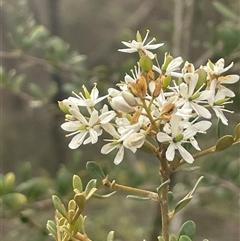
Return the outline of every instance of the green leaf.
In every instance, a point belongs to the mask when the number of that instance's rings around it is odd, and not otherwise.
[[[176,204],[176,206],[174,210],[174,214],[175,214],[185,207],[191,200],[192,198],[192,196],[185,198],[180,201]]]
[[[170,179],[168,179],[168,180],[164,182],[156,189],[159,197],[160,197],[164,187],[168,185],[170,183]]]
[[[169,211],[171,212],[172,211],[174,207],[173,208],[174,200],[174,196],[172,192],[170,190],[168,193],[168,203]]]
[[[110,231],[107,237],[107,241],[113,241],[114,239],[114,231]]]
[[[53,194],[52,198],[54,206],[56,209],[63,217],[68,218],[67,211],[63,204],[62,205],[61,201],[58,196],[54,195]]]
[[[217,144],[216,145],[216,149],[214,150],[219,151],[220,151],[224,150],[228,148],[233,145],[234,140],[233,136],[229,135],[226,135],[224,136],[218,140]]]
[[[88,161],[86,165],[86,168],[92,177],[102,180],[104,179],[106,175],[104,173],[102,169],[96,162],[92,161]]]
[[[158,241],[165,241],[165,240],[162,236],[158,236]]]
[[[185,222],[180,229],[180,233],[179,235],[180,237],[185,235],[190,238],[191,241],[194,237],[196,231],[196,227],[195,223],[191,220],[189,220]]]
[[[240,141],[240,123],[238,123],[235,128],[235,139],[234,137],[235,143],[237,139],[238,140]]]
[[[95,179],[93,179],[89,181],[87,185],[85,191],[87,201],[95,192],[97,190],[96,185],[97,180]]]
[[[48,220],[47,223],[47,225],[46,226],[51,236],[52,235],[56,241],[57,239],[57,230],[56,225],[52,220]]]
[[[85,205],[86,199],[85,195],[81,193],[82,194],[76,194],[74,197],[74,199],[79,208],[79,212],[82,213],[83,210]]]
[[[177,241],[177,237],[175,235],[171,234],[170,237],[170,241]]]
[[[104,195],[96,194],[95,193],[93,197],[99,199],[104,199],[108,198],[112,196],[117,192],[115,191],[112,192]]]
[[[82,228],[84,221],[83,217],[81,214],[73,225],[72,227],[73,235],[74,235]]]
[[[179,241],[191,241],[193,240],[188,237],[189,236],[184,235],[182,236],[180,236]]]
[[[199,184],[204,177],[205,176],[201,176],[197,181],[194,187],[191,192],[191,197],[193,195],[197,188]]]
[[[81,193],[83,191],[83,187],[82,182],[80,177],[76,175],[74,175],[73,178],[73,188],[77,190]]]
[[[127,195],[127,197],[126,198],[135,200],[142,201],[150,200],[150,197],[145,197],[133,195]]]

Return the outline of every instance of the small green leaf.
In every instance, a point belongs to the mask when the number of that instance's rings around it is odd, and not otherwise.
[[[173,206],[174,200],[174,196],[172,192],[170,190],[168,193],[168,203],[169,211],[171,212],[172,211],[174,207]]]
[[[179,241],[192,241],[188,236],[184,235],[182,235],[181,237],[180,235]]]
[[[240,123],[238,123],[235,128],[235,136],[234,140],[237,141],[235,140],[240,140]]]
[[[81,193],[83,191],[83,187],[82,182],[80,177],[76,175],[74,175],[73,178],[73,188],[77,190]]]
[[[83,217],[81,214],[73,225],[72,227],[73,235],[75,235],[82,227],[84,222]]]
[[[112,196],[117,192],[115,191],[112,192],[104,195],[96,194],[95,193],[93,197],[96,198],[100,199],[104,199],[108,198]]]
[[[97,190],[96,186],[97,180],[95,179],[93,179],[88,182],[84,192],[85,192],[86,197],[87,201],[95,192]]]
[[[126,198],[135,200],[142,201],[150,200],[150,197],[145,197],[133,195],[127,195],[127,197]]]
[[[226,136],[221,137],[218,141],[216,145],[216,151],[220,151],[224,150],[228,148],[233,145],[234,140],[233,136],[229,135],[224,135]]]
[[[102,169],[97,163],[92,161],[88,161],[86,165],[86,168],[92,177],[102,180],[104,179],[106,175],[104,173]]]
[[[58,196],[54,195],[53,194],[52,198],[54,206],[59,213],[64,217],[66,218],[68,217],[66,208],[64,206],[61,202],[61,201]]]
[[[175,235],[171,234],[170,237],[170,241],[177,241],[177,237]]]
[[[74,199],[79,208],[79,212],[82,213],[83,210],[85,205],[86,199],[85,195],[81,193],[82,194],[76,194],[74,197]]]
[[[162,236],[158,236],[158,241],[165,241],[165,240]]]
[[[189,220],[185,222],[180,229],[180,233],[179,236],[182,237],[180,236],[185,236],[185,235],[190,238],[191,241],[194,237],[196,231],[196,227],[195,223],[191,220]]]
[[[47,225],[46,226],[51,236],[52,235],[56,241],[57,239],[57,230],[56,225],[52,220],[48,220],[47,223]]]
[[[75,210],[76,209],[76,205],[77,205],[75,201],[76,200],[71,199],[68,204],[68,210]]]
[[[164,187],[168,185],[170,183],[170,179],[168,179],[168,180],[164,182],[156,189],[159,197],[160,197]]]
[[[191,192],[191,195],[193,195],[197,188],[199,184],[204,177],[205,176],[201,176],[197,181],[194,187]]]
[[[107,241],[113,241],[114,239],[114,231],[110,231],[107,237]]]
[[[185,207],[190,201],[191,201],[192,197],[191,195],[190,197],[182,199],[182,200],[177,203],[175,208],[174,211],[175,214]]]

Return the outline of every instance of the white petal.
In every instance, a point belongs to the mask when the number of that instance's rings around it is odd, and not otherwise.
[[[114,164],[118,165],[123,159],[124,155],[124,147],[125,146],[121,145],[114,160]]]
[[[173,160],[175,156],[175,145],[176,144],[172,143],[168,146],[166,153],[166,157],[168,161],[173,161]]]
[[[179,152],[184,160],[189,163],[193,163],[194,159],[192,155],[184,148],[182,147],[180,143],[176,143],[177,148],[179,151]]]
[[[160,131],[157,135],[157,140],[160,142],[168,142],[172,141],[172,137],[171,137],[165,133],[161,132]]]
[[[211,118],[211,113],[204,107],[192,102],[191,104],[193,108],[196,112],[197,114],[203,117],[208,119]]]
[[[103,154],[107,154],[111,152],[112,150],[116,149],[119,145],[120,144],[115,145],[111,143],[107,143],[109,144],[105,144],[101,149],[101,153]]]
[[[78,121],[68,121],[70,122],[66,122],[61,125],[61,128],[66,131],[70,132],[75,131],[79,128],[80,125],[81,127],[81,123]]]
[[[86,131],[84,131],[80,133],[73,137],[70,143],[69,144],[69,148],[71,149],[75,149],[79,147],[83,142],[84,139],[88,132]]]

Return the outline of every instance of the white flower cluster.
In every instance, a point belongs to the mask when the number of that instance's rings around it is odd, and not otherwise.
[[[182,57],[173,58],[170,54],[166,53],[163,63],[160,67],[155,54],[149,51],[160,47],[164,44],[152,44],[155,39],[145,44],[149,31],[142,41],[141,34],[137,31],[137,40],[122,43],[128,47],[127,49],[119,49],[119,51],[129,53],[138,52],[140,57],[139,61],[130,75],[127,73],[123,81],[117,84],[117,88],[110,88],[107,95],[100,98],[96,83],[90,93],[84,85],[83,88],[84,92],[59,102],[59,106],[66,114],[66,122],[61,125],[62,129],[71,133],[66,136],[73,136],[69,146],[73,150],[81,145],[97,143],[99,137],[104,131],[108,133],[110,137],[100,151],[106,155],[117,148],[117,154],[114,160],[114,164],[119,164],[123,159],[125,149],[129,149],[134,153],[144,145],[160,152],[160,148],[165,148],[165,155],[168,161],[173,161],[176,154],[179,155],[187,162],[191,164],[194,160],[193,156],[184,148],[184,143],[190,143],[195,149],[200,150],[198,143],[195,138],[198,133],[205,133],[210,127],[212,123],[206,120],[211,118],[211,112],[216,114],[221,120],[223,124],[227,125],[228,121],[223,112],[232,112],[224,108],[226,104],[231,103],[230,98],[234,97],[234,93],[229,89],[224,86],[224,84],[231,84],[236,82],[240,79],[238,75],[231,75],[223,76],[222,74],[232,67],[233,63],[224,68],[224,59],[220,59],[214,64],[209,60],[205,66],[195,69],[194,65],[186,61],[181,69],[180,66],[183,62]],[[107,97],[110,108],[105,104],[99,111],[95,106]],[[84,111],[82,108],[87,109],[87,115],[83,116]]]

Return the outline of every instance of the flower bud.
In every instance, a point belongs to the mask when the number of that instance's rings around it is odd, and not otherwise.
[[[169,53],[165,53],[165,57],[164,62],[162,66],[162,72],[165,73],[169,64],[172,60],[173,58]]]
[[[137,101],[136,100],[132,94],[126,91],[123,91],[122,94],[123,99],[131,106],[136,106],[137,105]]]
[[[124,100],[123,96],[119,95],[111,99],[110,105],[111,104],[113,108],[114,109],[115,109],[121,112],[127,113],[131,113],[134,112],[135,109],[131,106]]]
[[[146,55],[143,56],[142,55],[139,61],[140,67],[146,72],[150,72],[148,71],[152,70],[153,64],[152,60]]]
[[[63,101],[58,101],[59,108],[65,113],[68,114],[70,114],[69,109],[72,109],[79,110],[77,105],[73,102],[68,99],[64,99]]]
[[[198,69],[194,72],[198,74],[198,81],[196,87],[196,89],[199,89],[202,85],[206,83],[207,79],[207,72],[203,69]]]
[[[123,143],[125,147],[130,149],[133,148],[140,148],[144,143],[145,139],[145,135],[142,133],[135,133],[131,134],[127,139],[125,139]]]
[[[137,31],[136,36],[137,43],[138,42],[142,42],[142,37],[139,31]]]

